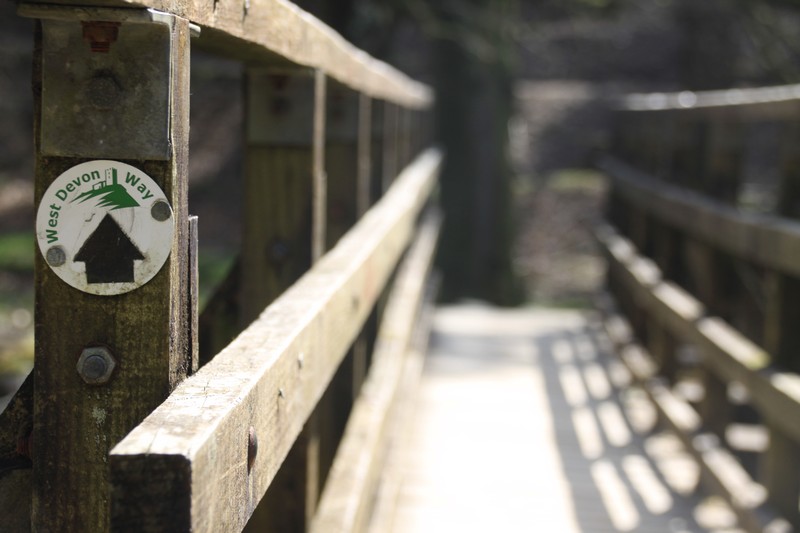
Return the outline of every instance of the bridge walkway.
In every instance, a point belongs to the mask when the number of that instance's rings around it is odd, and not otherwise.
[[[394,468],[402,474],[392,533],[487,532],[692,532],[696,531],[737,532],[735,517],[723,501],[705,496],[697,488],[699,470],[672,435],[658,429],[655,413],[639,390],[631,387],[628,371],[616,361],[597,316],[586,312],[547,309],[501,310],[475,305],[439,308],[435,315],[431,343],[406,441],[392,459]]]

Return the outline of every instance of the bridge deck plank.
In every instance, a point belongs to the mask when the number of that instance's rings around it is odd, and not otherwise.
[[[655,416],[641,394],[629,386],[629,376],[612,354],[591,316],[579,312],[543,310],[501,311],[475,306],[441,308],[435,316],[432,343],[419,389],[416,411],[405,448],[393,459],[405,474],[400,484],[393,533],[516,531],[598,532],[610,531],[737,531],[732,513],[720,502],[695,494],[698,470],[673,437],[655,427]]]

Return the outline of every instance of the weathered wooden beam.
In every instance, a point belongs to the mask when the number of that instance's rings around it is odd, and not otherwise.
[[[412,80],[394,68],[369,56],[346,41],[330,28],[288,1],[282,0],[263,0],[255,2],[236,0],[86,0],[80,2],[80,9],[90,14],[91,9],[82,6],[109,7],[150,8],[183,17],[204,28],[197,44],[210,50],[250,61],[273,62],[277,60],[324,71],[330,77],[372,97],[382,98],[411,107],[428,107],[432,100],[432,92],[428,87]],[[37,18],[58,17],[66,10],[63,6],[73,4],[70,0],[45,0],[20,5],[20,14]]]
[[[793,120],[800,116],[800,84],[769,87],[707,91],[668,93],[648,93],[627,95],[620,100],[617,108],[629,116],[641,113],[676,114],[744,120],[748,119],[773,120]]]
[[[657,181],[617,160],[606,159],[601,162],[601,168],[609,173],[619,194],[629,202],[647,211],[660,220],[717,249],[771,270],[800,276],[800,223],[779,217],[739,212],[734,208],[673,186]]]
[[[172,221],[173,229],[165,263],[149,282],[136,272],[100,270],[77,275],[83,285],[79,290],[61,280],[54,267],[78,263],[77,247],[49,258],[36,254],[36,326],[34,416],[32,453],[33,469],[32,529],[40,531],[106,531],[110,525],[108,451],[153,410],[186,375],[191,363],[188,249],[187,175],[189,100],[189,53],[190,25],[187,19],[161,13],[112,9],[103,11],[103,23],[96,23],[95,13],[70,7],[61,9],[53,20],[48,11],[27,13],[44,19],[36,41],[34,72],[35,125],[35,198],[37,207],[49,196],[48,187],[65,171],[88,161],[98,161],[99,168],[118,165],[117,159],[149,177],[166,195],[152,210],[143,194],[134,202],[145,211],[128,232],[149,220]],[[145,283],[129,292],[116,295],[112,289],[126,280]],[[106,286],[112,295],[89,294],[95,284]],[[93,236],[102,233],[88,222],[82,228]],[[66,211],[67,195],[54,194],[65,201],[60,207]]]
[[[113,487],[113,526],[122,531],[221,531],[241,529],[266,490],[366,318],[412,234],[418,214],[433,189],[441,157],[436,151],[427,151],[404,171],[389,193],[367,213],[345,237],[305,275],[271,305],[237,339],[195,375],[179,386],[170,397],[113,449],[109,460]],[[172,495],[159,501],[144,517],[135,511],[141,501],[150,499],[151,491]],[[256,436],[259,452],[250,451],[252,462],[248,468],[248,435]]]
[[[421,305],[440,227],[439,216],[425,220],[395,279],[380,327],[371,370],[360,395],[354,406],[321,498],[318,509],[310,528],[311,533],[339,533],[364,531],[367,526],[387,447],[389,431],[408,351]]]

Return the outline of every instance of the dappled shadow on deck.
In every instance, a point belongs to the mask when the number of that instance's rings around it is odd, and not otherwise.
[[[633,531],[672,532],[695,531],[736,531],[733,515],[723,503],[705,497],[697,488],[698,470],[675,438],[657,428],[654,413],[639,390],[630,387],[628,372],[616,361],[592,315],[571,311],[534,310],[502,311],[476,306],[445,308],[436,313],[432,343],[421,384],[412,431],[402,457],[405,472],[394,529],[395,533],[516,531],[590,532]]]

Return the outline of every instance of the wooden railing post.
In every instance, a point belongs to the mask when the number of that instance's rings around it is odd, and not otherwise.
[[[800,373],[800,335],[797,330],[797,325],[800,321],[800,279],[795,276],[774,271],[767,271],[765,282],[766,309],[764,339],[765,348],[773,355],[775,363],[783,368]],[[800,138],[800,128],[794,123],[784,126],[782,148],[782,175],[778,209],[780,215],[790,218],[796,218],[800,210],[800,159],[797,154],[796,144]]]
[[[241,283],[242,321],[247,324],[257,317],[266,306],[300,277],[324,253],[327,221],[327,181],[325,170],[326,77],[320,70],[250,68],[247,77],[246,133],[247,137],[244,220],[241,261]],[[319,493],[319,419],[313,414],[248,526],[250,531],[303,531],[313,512]]]
[[[400,167],[399,160],[399,106],[389,102],[384,102],[383,106],[383,144],[382,167],[382,177],[383,191],[386,191],[396,176]]]
[[[186,19],[151,11],[81,8],[39,8],[25,5],[21,14],[43,19],[37,32],[34,67],[35,109],[35,191],[37,206],[64,216],[49,215],[47,228],[60,232],[36,260],[36,318],[35,407],[32,440],[33,482],[32,528],[38,531],[107,531],[110,523],[108,451],[160,404],[188,372],[191,361],[189,291],[187,185],[190,26]],[[169,255],[150,280],[138,267],[151,264],[157,252],[137,234],[141,224],[150,224],[149,217],[158,222]],[[87,261],[92,257],[123,257],[111,247],[120,242],[130,243],[130,262],[98,263]],[[72,234],[65,213],[79,205],[84,220]],[[77,273],[75,284],[64,281],[65,268]],[[94,165],[97,174],[75,170],[78,164]],[[103,201],[93,200],[101,190],[108,190]]]
[[[763,484],[767,489],[772,503],[781,515],[787,518],[795,528],[800,528],[800,512],[798,508],[798,501],[800,497],[800,445],[796,440],[774,427],[769,427],[769,421],[767,421],[769,429],[769,446],[763,456],[760,472]]]

